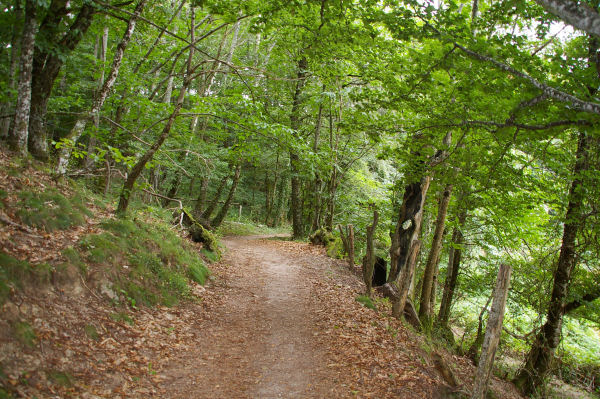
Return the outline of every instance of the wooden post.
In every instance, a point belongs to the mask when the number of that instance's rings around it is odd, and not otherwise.
[[[473,393],[471,399],[483,399],[486,393],[489,380],[492,371],[495,354],[499,341],[501,332],[511,272],[511,267],[505,264],[501,264],[497,275],[496,286],[494,290],[492,306],[490,311],[480,358],[475,378]]]

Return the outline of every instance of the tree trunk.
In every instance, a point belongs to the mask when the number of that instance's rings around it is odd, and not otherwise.
[[[471,399],[482,399],[486,397],[486,393],[493,366],[496,350],[500,339],[506,302],[510,279],[511,267],[501,263],[498,273],[494,292],[492,306],[490,311],[486,328],[486,332],[482,348],[482,351],[475,378],[473,393]]]
[[[494,295],[490,296],[481,310],[478,317],[478,326],[475,339],[467,351],[467,356],[475,363],[479,354],[479,351],[483,343],[484,338],[483,331],[483,319],[485,314],[488,310],[488,307]]]
[[[100,69],[100,76],[98,80],[98,90],[102,89],[105,79],[106,53],[107,53],[109,30],[108,26],[104,26],[102,38],[97,40],[96,50],[99,50],[99,54],[96,55]],[[94,134],[90,136],[87,147],[87,152],[84,164],[84,168],[88,170],[92,168],[94,161],[93,154],[96,149],[97,143],[96,135]],[[93,115],[95,130],[95,132],[98,132],[100,125],[100,111]],[[108,17],[104,20],[108,22]]]
[[[150,148],[138,161],[133,167],[128,176],[122,188],[116,213],[119,214],[124,214],[127,209],[135,183],[147,164],[158,150],[167,138],[174,123],[183,105],[187,90],[192,80],[191,76],[194,47],[190,46],[186,73],[175,107],[158,138]],[[194,31],[195,27],[194,22],[194,8],[190,6],[190,30],[191,42],[194,42]]]
[[[569,192],[569,200],[564,225],[561,249],[554,277],[553,286],[545,323],[538,333],[531,349],[527,356],[526,364],[514,379],[514,383],[527,395],[531,395],[542,385],[551,365],[555,351],[560,341],[565,303],[567,296],[572,272],[576,265],[576,237],[582,226],[582,220],[584,193],[582,186],[583,175],[589,168],[588,161],[589,139],[585,131],[581,130],[579,134],[578,145],[573,173],[574,177]]]
[[[451,247],[449,251],[449,256],[447,272],[442,299],[438,316],[437,323],[441,326],[447,326],[454,293],[457,285],[457,279],[459,272],[462,253],[461,247],[464,241],[464,236],[462,232],[466,221],[467,213],[465,209],[463,209],[458,216],[458,226],[454,228],[452,239]]]
[[[27,153],[28,130],[30,117],[31,101],[32,67],[35,41],[35,37],[38,26],[36,18],[36,6],[34,0],[26,0],[25,9],[25,19],[21,43],[20,67],[18,89],[14,120],[12,126],[12,130],[9,135],[9,141],[13,149],[24,157]]]
[[[29,124],[28,149],[33,156],[39,159],[44,160],[48,158],[48,150],[47,135],[45,123],[48,102],[54,82],[63,64],[63,60],[77,45],[91,24],[96,7],[91,3],[84,3],[66,34],[54,43],[56,48],[51,52],[37,48],[34,53],[30,119]],[[56,32],[63,16],[67,14],[66,0],[53,0],[40,28],[39,36],[51,38],[56,37]]]
[[[225,202],[221,208],[219,212],[211,222],[211,225],[215,228],[219,227],[225,218],[233,200],[240,177],[241,173],[241,164],[237,164],[234,175],[232,179],[232,184]]]
[[[0,108],[0,115],[5,115],[10,114],[13,106],[13,99],[14,95],[12,92],[16,90],[17,86],[16,85],[18,80],[16,76],[20,58],[18,50],[20,46],[20,40],[17,29],[12,30],[10,45],[11,44],[9,59],[10,57],[10,62],[8,78],[8,89],[11,93]],[[5,117],[0,120],[0,139],[8,138],[11,124],[11,117]],[[15,19],[20,19],[22,15],[22,9],[19,1],[16,0],[13,11]]]
[[[432,314],[431,299],[435,290],[434,282],[436,278],[445,226],[445,222],[452,191],[452,185],[447,185],[440,199],[439,204],[434,235],[424,272],[419,311],[419,316],[422,322],[431,321]]]
[[[120,42],[117,47],[113,60],[112,66],[107,78],[93,100],[92,106],[90,110],[77,120],[74,126],[66,138],[70,139],[75,143],[82,134],[90,119],[99,113],[118,76],[119,70],[121,66],[124,54],[135,28],[136,22],[144,7],[146,0],[141,0],[137,5],[131,18],[129,19],[127,27]],[[65,175],[71,154],[70,146],[63,146],[60,150],[58,163],[56,173],[60,176]]]
[[[228,178],[223,178],[225,179],[222,179],[212,200],[202,214],[202,218],[208,220],[209,220],[212,214],[216,208],[217,206],[222,193],[226,185]]]
[[[363,259],[363,280],[366,286],[366,295],[371,296],[373,275],[374,267],[376,259],[374,249],[374,236],[378,222],[378,218],[379,216],[378,212],[375,208],[373,211],[373,223],[369,226],[367,226],[366,231],[367,234],[366,239],[366,253]]]
[[[300,162],[299,155],[293,148],[290,153],[291,187],[291,207],[293,234],[293,238],[299,238],[303,236],[301,195],[300,189],[301,183],[299,173],[299,164]],[[305,82],[306,71],[308,66],[306,58],[302,57],[298,62],[297,80],[293,99],[292,108],[290,114],[290,126],[293,132],[294,137],[298,138],[298,131],[300,127],[300,99]]]
[[[414,244],[418,239],[421,229],[423,211],[423,207],[430,182],[430,176],[424,176],[418,181],[411,183],[406,186],[402,205],[399,214],[397,225],[394,233],[392,237],[392,245],[390,250],[391,260],[390,273],[388,278],[388,282],[394,282],[398,279],[403,268],[408,265],[411,253],[411,249],[415,247]],[[402,282],[408,288],[411,282],[406,283]],[[417,253],[413,257],[416,260]],[[412,277],[412,273],[409,273]]]
[[[194,217],[201,214],[205,206],[207,190],[209,181],[209,179],[208,175],[202,178],[201,183],[200,192],[197,199],[196,204],[193,210],[193,213]]]

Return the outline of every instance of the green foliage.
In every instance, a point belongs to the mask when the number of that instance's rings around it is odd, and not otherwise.
[[[46,191],[39,193],[28,191],[23,191],[18,194],[20,199],[19,206],[17,214],[23,222],[30,226],[44,229],[49,232],[56,230],[63,230],[75,226],[83,224],[86,216],[91,216],[91,212],[87,208],[85,201],[82,197],[77,194],[68,199],[56,190],[52,189],[47,189]]]
[[[368,308],[373,310],[377,310],[377,308],[376,306],[370,297],[365,295],[361,295],[357,297],[356,296],[356,301],[360,303],[364,306]]]

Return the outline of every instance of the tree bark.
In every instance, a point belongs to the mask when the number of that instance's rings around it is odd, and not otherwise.
[[[500,339],[506,302],[510,279],[511,267],[501,263],[498,273],[494,292],[492,306],[489,315],[481,355],[476,373],[472,399],[482,399],[486,397],[486,393],[493,366],[496,350]]]
[[[578,145],[573,173],[574,177],[569,192],[569,200],[564,225],[561,249],[556,269],[554,275],[553,287],[545,323],[538,333],[527,357],[526,363],[515,378],[514,383],[527,395],[531,395],[542,385],[551,365],[555,351],[560,341],[565,305],[572,273],[576,265],[576,237],[582,226],[582,220],[584,193],[582,186],[583,175],[589,168],[588,162],[589,140],[586,131],[580,130],[578,140]]]
[[[219,227],[225,218],[233,200],[240,177],[241,173],[241,164],[237,164],[232,180],[232,184],[225,202],[221,208],[219,212],[211,222],[211,225],[215,228]]]
[[[122,62],[124,54],[135,28],[136,22],[145,5],[146,0],[141,0],[137,5],[132,16],[128,22],[127,27],[119,44],[118,44],[110,71],[100,90],[94,98],[91,109],[78,119],[66,138],[70,139],[75,143],[82,134],[89,120],[99,113],[117,78]],[[65,174],[71,155],[71,150],[70,146],[64,146],[60,148],[58,164],[56,171],[57,175],[61,176]]]
[[[437,321],[440,326],[447,326],[454,293],[456,288],[462,255],[462,251],[461,247],[464,241],[464,236],[462,232],[464,227],[467,215],[467,211],[463,209],[458,216],[458,226],[454,228],[451,246],[449,253],[449,257],[447,273],[444,285],[444,289],[441,303]]]
[[[302,237],[303,233],[302,215],[301,192],[300,193],[301,182],[299,174],[299,166],[300,161],[299,156],[296,150],[290,149],[290,156],[291,184],[291,209],[292,219],[293,237],[298,238]],[[300,127],[300,110],[301,96],[305,81],[307,65],[306,57],[302,57],[298,62],[297,80],[293,99],[292,108],[290,114],[290,126],[296,138]]]
[[[208,220],[209,220],[212,214],[216,208],[217,206],[222,193],[226,185],[228,178],[223,178],[225,179],[222,179],[212,200],[202,214],[202,218]]]
[[[420,180],[409,184],[406,186],[402,205],[400,210],[397,224],[392,239],[392,245],[390,250],[391,262],[390,273],[388,277],[388,282],[393,282],[397,280],[403,268],[408,265],[411,253],[411,249],[414,248],[414,242],[417,241],[421,230],[423,212],[423,208],[430,183],[430,176],[423,176]],[[409,281],[407,288],[411,285]],[[401,283],[405,286],[405,281]],[[416,260],[416,254],[414,254]]]
[[[419,316],[422,322],[426,320],[430,320],[432,315],[431,296],[435,297],[433,293],[435,290],[434,282],[436,278],[445,227],[445,222],[452,191],[452,184],[446,186],[440,199],[439,204],[435,230],[424,273],[422,287],[419,310]]]
[[[187,69],[183,84],[180,90],[175,107],[158,138],[150,148],[138,161],[133,167],[128,176],[122,188],[117,209],[115,214],[124,214],[127,210],[135,182],[145,168],[145,166],[152,158],[167,138],[174,123],[183,105],[187,90],[192,80],[191,71],[192,73],[192,64],[194,52],[194,46],[190,46],[187,62]],[[191,42],[194,42],[194,8],[190,6],[190,28]]]
[[[0,108],[0,115],[4,115],[9,114],[13,106],[12,98],[15,96],[12,92],[16,90],[17,86],[16,85],[18,80],[16,76],[20,58],[18,50],[19,49],[21,40],[18,36],[18,32],[17,28],[12,30],[10,45],[11,44],[10,52],[9,56],[10,62],[8,77],[8,88],[11,93]],[[8,138],[11,124],[11,117],[5,117],[0,120],[0,139]],[[19,1],[16,0],[13,11],[15,20],[21,19],[22,13],[22,9]]]
[[[9,135],[9,141],[13,150],[17,151],[20,155],[25,156],[27,152],[28,131],[31,105],[32,66],[34,51],[35,37],[38,26],[36,18],[36,6],[34,0],[26,0],[25,9],[25,18],[21,43],[20,67],[18,89],[14,120],[12,124],[12,129]]]
[[[558,17],[567,23],[594,36],[600,37],[600,13],[585,3],[579,3],[568,0],[537,0],[535,1],[550,13]]]
[[[378,222],[379,213],[375,208],[373,211],[373,221],[371,225],[367,227],[366,231],[367,235],[366,240],[366,253],[363,259],[363,280],[366,286],[366,295],[371,296],[373,275],[374,267],[376,259],[374,249],[374,235]]]
[[[28,149],[33,156],[39,159],[44,160],[48,158],[48,150],[47,135],[45,123],[48,102],[54,82],[63,64],[63,60],[77,45],[91,24],[96,7],[90,3],[84,3],[72,24],[64,36],[54,43],[55,47],[51,52],[37,48],[34,53],[30,119],[29,124]],[[53,0],[46,15],[40,27],[39,35],[46,37],[55,37],[61,20],[67,13],[66,0]]]

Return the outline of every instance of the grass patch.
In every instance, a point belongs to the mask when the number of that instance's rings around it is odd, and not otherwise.
[[[126,323],[130,325],[134,325],[134,320],[127,313],[123,312],[115,312],[117,313],[112,313],[110,316],[113,321],[118,322],[122,322]]]
[[[28,322],[23,321],[19,321],[13,324],[13,332],[16,339],[25,347],[32,348],[36,345],[37,337],[33,328]]]
[[[114,282],[115,290],[126,304],[133,308],[141,305],[152,306],[159,304],[172,307],[183,298],[191,297],[189,280],[204,284],[209,272],[195,249],[164,224],[141,221],[136,218],[109,219],[102,222],[101,226],[105,231],[101,233],[85,236],[79,244],[80,258],[83,262],[94,263],[101,266]],[[73,254],[70,258],[78,261]],[[138,217],[143,215],[138,212]]]
[[[368,308],[373,310],[377,310],[377,308],[371,298],[365,295],[361,295],[355,298],[357,302],[361,303],[364,306]]]
[[[67,229],[78,225],[82,225],[85,221],[85,217],[93,214],[88,210],[84,199],[81,195],[77,194],[70,198],[67,198],[55,189],[47,189],[46,191],[39,193],[28,191],[23,191],[18,194],[20,200],[18,204],[19,208],[17,214],[22,221],[27,225],[43,229],[48,232]]]
[[[48,264],[43,264],[33,265],[26,261],[22,261],[15,258],[10,255],[0,251],[0,265],[3,265],[0,269],[0,304],[4,303],[10,294],[11,288],[22,289],[25,283],[44,284],[50,281],[54,269]]]
[[[46,372],[46,374],[49,380],[55,384],[67,388],[71,388],[74,384],[74,377],[66,372],[55,370],[50,370]]]
[[[98,332],[96,328],[93,324],[89,324],[84,327],[84,330],[87,337],[95,341],[98,341],[100,337]]]
[[[204,248],[199,252],[211,263],[218,261],[220,258],[219,254],[217,253]]]

